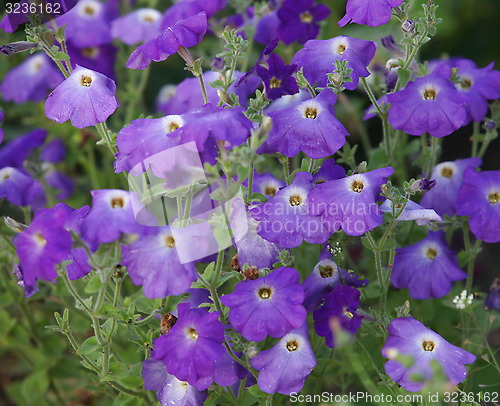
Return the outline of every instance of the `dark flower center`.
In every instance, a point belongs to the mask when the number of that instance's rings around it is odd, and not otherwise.
[[[84,10],[83,10],[85,14],[89,16],[93,16],[95,13],[95,11],[93,7],[89,5],[88,5],[86,6],[85,6]]]
[[[464,89],[469,89],[471,88],[473,83],[471,79],[469,78],[463,78],[460,84],[461,88]]]
[[[338,45],[337,49],[337,53],[341,55],[345,52],[346,48],[346,46],[342,44],[341,44],[339,45]]]
[[[165,245],[169,248],[173,248],[175,245],[175,239],[171,236],[167,236],[165,239]]]
[[[443,177],[450,178],[453,176],[453,169],[449,168],[450,167],[446,167],[441,170],[441,174]]]
[[[144,18],[143,16],[143,21],[146,22],[151,23],[149,22],[153,22],[156,20],[151,16],[145,16]]]
[[[316,119],[318,114],[318,110],[312,107],[307,107],[304,113],[305,117],[311,119]]]
[[[262,287],[258,292],[258,296],[262,299],[266,300],[271,298],[272,294],[272,290],[268,287]]]
[[[298,342],[296,340],[292,340],[287,342],[286,347],[289,352],[292,352],[298,350],[299,346]]]
[[[192,327],[188,329],[187,332],[190,337],[191,338],[196,341],[198,339],[198,335],[197,331],[193,328]]]
[[[85,57],[90,58],[95,58],[97,57],[99,52],[97,47],[87,47],[82,49],[82,53]]]
[[[313,21],[313,17],[311,13],[307,11],[306,11],[302,13],[301,12],[300,17],[301,21],[305,23],[311,23]]]
[[[500,202],[500,193],[498,192],[492,192],[488,197],[488,199],[491,204],[495,204]]]
[[[334,270],[332,266],[320,266],[319,269],[320,276],[323,278],[328,278],[332,276]]]
[[[81,85],[83,86],[90,87],[92,83],[92,78],[89,76],[84,75],[84,76],[81,77]]]
[[[424,341],[422,344],[424,351],[433,351],[435,348],[435,343],[431,341]]]
[[[266,186],[264,190],[264,194],[270,196],[274,196],[276,194],[277,188],[272,186]]]
[[[351,183],[351,187],[352,191],[359,193],[361,193],[364,188],[364,185],[362,181],[356,180]]]
[[[291,206],[297,206],[302,204],[302,200],[301,196],[297,195],[293,195],[289,197],[289,202]]]
[[[272,77],[270,81],[270,88],[278,88],[281,84],[281,80],[280,80],[275,77]]]
[[[426,252],[426,257],[432,260],[433,260],[437,257],[437,253],[436,249],[432,248],[428,248]]]
[[[427,100],[433,100],[436,98],[437,94],[437,92],[433,89],[426,89],[423,94],[424,99]]]
[[[170,122],[172,123],[169,123],[168,127],[168,131],[171,132],[175,131],[176,129],[180,128],[180,125],[179,124],[175,122]]]
[[[123,208],[125,204],[124,199],[120,197],[116,197],[111,200],[111,207],[114,208]]]

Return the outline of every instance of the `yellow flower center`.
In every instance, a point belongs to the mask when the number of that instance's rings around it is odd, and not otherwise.
[[[318,112],[316,108],[311,107],[307,107],[304,113],[305,117],[311,119],[316,119],[318,114]]]
[[[344,307],[343,312],[343,313],[348,319],[352,319],[354,317],[353,313],[349,311],[346,307]]]
[[[168,131],[171,132],[175,131],[176,129],[180,128],[180,125],[179,124],[175,122],[170,122],[172,123],[169,123],[168,127]]]
[[[277,189],[276,187],[268,186],[264,188],[264,194],[270,196],[274,196],[276,193]]]
[[[167,236],[165,239],[165,245],[169,248],[173,248],[175,245],[175,239],[171,236]]]
[[[452,169],[448,167],[444,167],[441,171],[441,174],[443,177],[450,178],[453,176],[453,169]]]
[[[125,204],[124,199],[120,197],[116,197],[111,200],[111,206],[113,209],[116,208],[123,208]]]
[[[498,192],[492,192],[488,197],[488,199],[491,204],[495,204],[500,202],[500,193]]]
[[[323,278],[328,278],[332,276],[334,270],[332,266],[323,266],[325,267],[320,266],[320,276]]]
[[[95,11],[93,7],[89,5],[88,5],[86,6],[85,6],[84,10],[83,10],[85,14],[89,16],[93,16],[95,13]]]
[[[437,92],[433,89],[426,89],[423,94],[424,99],[427,100],[433,100],[436,98],[437,94]]]
[[[358,193],[361,193],[364,188],[364,185],[362,181],[358,180],[354,180],[351,184],[351,190]]]
[[[298,350],[299,346],[298,342],[296,340],[292,340],[287,342],[286,347],[289,352],[292,352]]]
[[[33,236],[35,237],[33,237],[37,245],[42,246],[42,247],[46,245],[47,241],[46,240],[40,232],[37,233]]]
[[[85,57],[90,58],[95,58],[97,57],[99,52],[97,47],[87,47],[82,49],[82,53]]]
[[[300,20],[305,23],[310,23],[313,21],[313,17],[311,13],[307,11],[306,11],[300,14]]]
[[[273,77],[270,81],[270,87],[273,88],[278,88],[281,84],[281,80],[280,80],[275,77]]]
[[[346,48],[346,46],[342,44],[341,44],[339,45],[338,45],[337,49],[337,53],[341,55],[345,52]]]
[[[271,289],[267,287],[263,287],[258,291],[258,295],[260,298],[265,300],[270,299],[270,298],[272,295],[272,291]]]
[[[92,78],[89,76],[84,75],[84,76],[81,77],[81,85],[83,86],[90,87],[92,83]]]
[[[289,202],[291,206],[297,206],[302,204],[302,200],[301,196],[297,195],[293,195],[289,197]]]
[[[189,337],[196,341],[198,339],[198,335],[197,331],[193,328],[192,327],[187,330],[187,332]]]
[[[428,248],[426,252],[426,257],[432,260],[433,260],[437,257],[437,253],[436,249],[432,248]]]

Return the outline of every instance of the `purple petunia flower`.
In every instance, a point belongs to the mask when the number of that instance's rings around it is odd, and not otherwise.
[[[218,318],[219,312],[209,313],[207,308],[190,309],[189,304],[179,304],[178,309],[178,318],[175,324],[166,335],[159,337],[155,343],[155,358],[163,360],[167,368],[167,372],[182,381],[186,381],[199,390],[204,390],[212,383],[217,361],[221,358],[226,350],[223,345],[224,337],[224,329]]]
[[[171,7],[168,8],[164,14],[161,25],[161,30],[164,30],[172,26],[178,21],[183,20],[200,13],[204,12],[208,21],[217,11],[224,9],[227,3],[227,0],[183,0],[174,3]]]
[[[115,96],[116,87],[115,82],[104,75],[94,71],[77,66],[73,73],[50,94],[45,104],[45,113],[49,119],[61,123],[70,120],[72,125],[77,128],[83,128],[103,122],[114,112],[119,105],[117,98]]]
[[[297,271],[292,268],[280,267],[268,275],[259,279],[242,281],[236,285],[233,293],[222,296],[221,301],[224,305],[230,308],[229,319],[232,326],[248,340],[253,341],[262,341],[269,335],[276,338],[282,337],[290,331],[299,327],[304,323],[307,314],[305,309],[301,304],[304,299],[304,291],[299,282],[300,277]]]
[[[174,234],[170,227],[155,228],[155,233],[146,236],[128,246],[123,246],[123,258],[122,263],[126,268],[134,284],[143,286],[145,296],[151,299],[183,294],[187,292],[193,282],[197,277],[196,269],[193,262],[181,264],[177,251],[181,245],[189,247],[195,237],[202,245],[204,236],[208,231],[203,228],[209,228],[208,224],[200,224],[177,230]],[[194,237],[191,228],[202,228]]]
[[[347,67],[353,69],[351,76],[352,82],[345,83],[345,89],[354,90],[358,83],[360,77],[367,77],[371,73],[366,69],[375,55],[376,47],[375,42],[358,39],[345,36],[339,36],[326,40],[311,40],[306,43],[303,49],[297,52],[293,58],[292,62],[303,68],[304,77],[313,85],[316,81],[319,86],[326,86],[327,82],[327,74],[335,71],[335,60],[344,60],[348,61]]]
[[[286,186],[285,182],[277,178],[273,175],[269,173],[265,173],[261,174],[255,173],[253,186],[255,187],[254,191],[262,194],[268,198],[274,197],[279,190]]]
[[[467,112],[465,107],[468,99],[456,89],[452,82],[435,72],[409,83],[406,88],[395,93],[388,94],[387,98],[391,104],[388,115],[389,122],[395,129],[403,131],[411,135],[421,135],[427,132],[434,137],[442,137],[450,134],[466,124]]]
[[[438,334],[424,326],[422,323],[411,317],[394,319],[389,325],[389,335],[381,354],[390,360],[385,365],[386,373],[396,382],[409,391],[416,392],[421,390],[426,382],[432,381],[433,373],[431,361],[438,361],[451,383],[456,386],[467,377],[467,370],[464,364],[472,364],[476,358],[473,354],[451,344]],[[410,367],[405,366],[397,360],[397,355],[412,356],[415,363]],[[423,380],[417,380],[411,376],[415,374],[422,376]]]
[[[111,27],[111,33],[113,38],[117,38],[128,45],[134,45],[138,43],[146,42],[156,37],[160,32],[160,28],[162,15],[158,10],[151,8],[140,8],[124,16],[118,18],[113,21]]]
[[[428,236],[419,242],[410,246],[396,249],[396,254],[391,275],[391,283],[399,289],[408,288],[412,298],[417,299],[440,298],[449,293],[452,287],[452,282],[465,279],[467,278],[467,274],[460,269],[458,264],[458,260],[454,252],[449,249],[445,240],[443,231],[429,232]]]
[[[248,228],[246,234],[240,239],[236,243],[239,264],[243,266],[246,262],[251,266],[255,266],[260,269],[263,268],[271,268],[273,264],[278,261],[279,253],[275,244],[261,237],[257,232],[258,222],[249,215],[247,221]]]
[[[162,405],[170,404],[174,404],[178,406],[202,406],[207,397],[206,391],[198,391],[187,382],[178,380],[176,377],[167,373],[166,367],[163,361],[151,357],[143,362],[142,375],[144,382],[144,389],[151,391],[157,391],[157,398]]]
[[[17,104],[21,104],[28,101],[39,102],[45,100],[48,91],[53,89],[62,82],[63,77],[51,60],[43,53],[38,53],[29,57],[25,61],[8,72],[5,76],[0,86],[0,91],[5,101],[12,101]],[[20,82],[24,85],[19,86]]]
[[[332,105],[336,102],[336,96],[331,90],[325,89],[316,98],[307,100],[296,106],[268,113],[272,120],[272,127],[267,140],[268,145],[288,157],[292,157],[302,151],[308,156],[315,159],[326,157],[335,153],[345,144],[345,137],[349,135],[344,126],[334,117]]]
[[[366,25],[374,27],[388,23],[392,15],[392,8],[399,6],[405,0],[348,0],[346,7],[346,15],[337,23],[342,27],[349,23],[354,23]]]
[[[319,27],[318,22],[324,20],[329,16],[330,12],[329,8],[323,4],[315,4],[315,0],[285,0],[277,12],[280,23],[278,29],[279,37],[286,45],[296,41],[303,45],[309,40],[316,38],[319,32]]]
[[[275,243],[280,247],[289,248],[297,247],[304,241],[314,244],[323,243],[332,235],[327,226],[320,219],[309,212],[308,205],[309,196],[312,189],[312,175],[306,172],[298,172],[292,184],[279,191],[272,199],[250,210],[253,217],[260,222],[257,229],[259,235],[269,241]]]
[[[317,185],[309,196],[309,209],[312,214],[320,217],[331,233],[341,229],[348,235],[358,236],[381,225],[383,220],[382,213],[376,203],[380,193],[381,187],[394,172],[393,167],[385,167],[368,172],[355,174],[341,179],[333,180]]]
[[[340,270],[335,262],[330,258],[324,258],[317,263],[311,272],[303,282],[302,284],[304,288],[305,295],[305,299],[303,304],[307,311],[312,312],[320,305],[327,293],[331,291],[333,286],[340,281]]]
[[[45,180],[50,187],[58,191],[58,193],[54,196],[59,200],[64,200],[70,197],[73,192],[75,184],[72,178],[63,173],[56,170],[52,164],[46,163],[42,163],[42,167],[44,171]]]
[[[479,239],[489,243],[500,242],[500,171],[490,171],[478,172],[472,168],[467,168],[464,173],[463,178],[463,183],[460,189],[457,197],[455,206],[457,214],[463,216],[469,216],[469,225],[473,234]]]
[[[307,337],[307,322],[301,327],[291,331],[280,339],[278,343],[270,349],[261,352],[250,360],[251,365],[255,368],[260,371],[258,378],[258,385],[260,389],[267,393],[273,394],[277,392],[287,395],[300,392],[304,384],[307,377],[316,365],[316,358]]]
[[[51,141],[42,147],[39,157],[41,161],[55,163],[61,162],[64,158],[66,153],[66,149],[63,142],[61,138],[56,138]]]
[[[48,135],[48,132],[44,129],[37,128],[25,134],[18,136],[0,149],[0,168],[8,166],[18,168],[23,168],[23,162],[26,160],[33,150],[41,146],[44,142]]]
[[[30,206],[33,210],[42,207],[46,202],[46,197],[42,186],[40,182],[32,178],[22,169],[10,167],[5,167],[0,170],[0,198],[5,198],[12,204],[20,206]]]
[[[143,216],[141,224],[136,220],[133,206],[140,207],[139,198],[134,192],[128,192],[123,190],[106,189],[102,190],[92,190],[92,196],[93,202],[91,210],[82,223],[80,229],[83,238],[90,246],[94,252],[100,244],[113,242],[120,238],[122,233],[131,234],[142,234],[145,230],[143,224],[156,224],[156,219],[149,213],[142,210],[140,214]],[[102,223],[105,219],[106,223],[106,227],[102,227]]]
[[[92,47],[78,48],[68,41],[67,45],[72,67],[80,66],[95,71],[104,75],[111,79],[116,80],[115,68],[116,56],[118,49],[114,46],[110,44],[105,44]]]
[[[66,212],[55,209],[40,209],[35,215],[34,219],[27,229],[17,235],[13,240],[19,259],[19,264],[25,289],[27,293],[34,287],[39,279],[48,281],[55,282],[57,275],[55,267],[64,260],[70,252],[72,243],[71,235],[65,228],[65,224],[67,217]]]
[[[446,69],[457,68],[457,73],[461,80],[456,85],[459,92],[463,94],[469,100],[466,107],[468,118],[466,122],[474,121],[479,122],[484,119],[488,111],[488,100],[492,100],[500,98],[500,72],[493,69],[494,63],[482,68],[478,68],[474,62],[468,59],[458,58],[453,58],[449,60],[441,62],[434,70]]]
[[[424,207],[434,209],[440,216],[447,215],[451,216],[456,213],[455,206],[459,190],[463,182],[463,173],[468,167],[475,168],[479,167],[482,163],[481,159],[476,157],[452,161],[448,161],[440,163],[433,168],[431,178],[436,181],[434,187],[423,195],[420,204]]]
[[[176,53],[180,47],[189,48],[198,44],[203,38],[207,29],[207,19],[205,11],[185,19],[177,21],[174,25],[168,27],[158,36],[139,46],[131,55],[126,65],[129,69],[146,69],[153,60],[157,62],[165,60],[170,56]]]
[[[313,177],[313,184],[315,185],[323,183],[331,180],[340,179],[346,177],[346,173],[345,169],[341,166],[337,164],[334,158],[329,158],[324,161],[320,169]]]
[[[426,209],[413,201],[409,200],[401,214],[397,217],[396,221],[415,221],[416,225],[422,226],[427,224],[431,221],[443,221],[443,218],[437,214],[434,210],[430,209]],[[388,199],[381,204],[380,209],[381,213],[393,212],[393,203]],[[397,208],[396,212],[401,208]]]
[[[484,302],[484,306],[486,310],[495,310],[500,311],[500,278],[496,278],[493,282],[490,288],[490,290]]]
[[[267,58],[267,68],[261,65],[257,65],[256,68],[257,73],[262,80],[264,84],[266,95],[271,101],[279,98],[283,95],[291,95],[299,92],[299,89],[296,80],[292,75],[297,69],[297,65],[285,65],[281,57],[273,53]]]
[[[320,336],[325,337],[327,346],[331,348],[335,348],[337,344],[336,334],[340,330],[347,332],[354,335],[360,327],[362,323],[362,316],[356,312],[359,305],[360,291],[350,286],[343,286],[340,284],[336,284],[333,289],[328,293],[322,306],[315,310],[313,314],[314,318],[315,331]]]
[[[72,10],[54,20],[58,26],[67,25],[65,30],[66,38],[79,48],[92,47],[112,42],[110,27],[111,21],[116,17],[117,9],[115,5],[111,2],[106,3],[96,0],[80,0]]]
[[[263,17],[258,20],[257,25],[255,32],[254,39],[257,43],[264,45],[268,44],[275,39],[279,37],[278,31],[280,23],[277,10],[275,10],[263,16]]]

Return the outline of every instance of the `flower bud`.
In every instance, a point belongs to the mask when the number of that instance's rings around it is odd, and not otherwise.
[[[414,31],[415,27],[415,22],[412,20],[405,20],[402,25],[402,29],[407,33],[411,33]]]
[[[24,41],[20,41],[18,42],[14,42],[9,44],[3,45],[0,48],[0,52],[6,55],[10,55],[13,53],[17,53],[25,51],[39,47],[38,46],[38,44],[31,42]]]

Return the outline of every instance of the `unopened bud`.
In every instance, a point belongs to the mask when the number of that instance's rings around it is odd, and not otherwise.
[[[22,41],[18,41],[20,42],[15,42],[1,46],[0,48],[0,52],[6,55],[9,55],[13,53],[17,53],[25,51],[39,47],[38,46],[38,44],[32,42]]]
[[[214,71],[221,71],[224,69],[225,63],[224,59],[219,57],[216,57],[212,60],[211,67]]]
[[[10,217],[6,216],[4,219],[4,221],[7,227],[8,227],[12,230],[18,233],[23,231],[27,229],[28,228],[26,225],[15,220]]]
[[[497,127],[496,122],[492,120],[488,120],[484,125],[484,127],[486,130],[487,131],[492,131],[496,129]]]
[[[412,20],[405,20],[402,25],[403,32],[404,31],[408,33],[412,33],[414,31],[415,27],[415,22]]]

